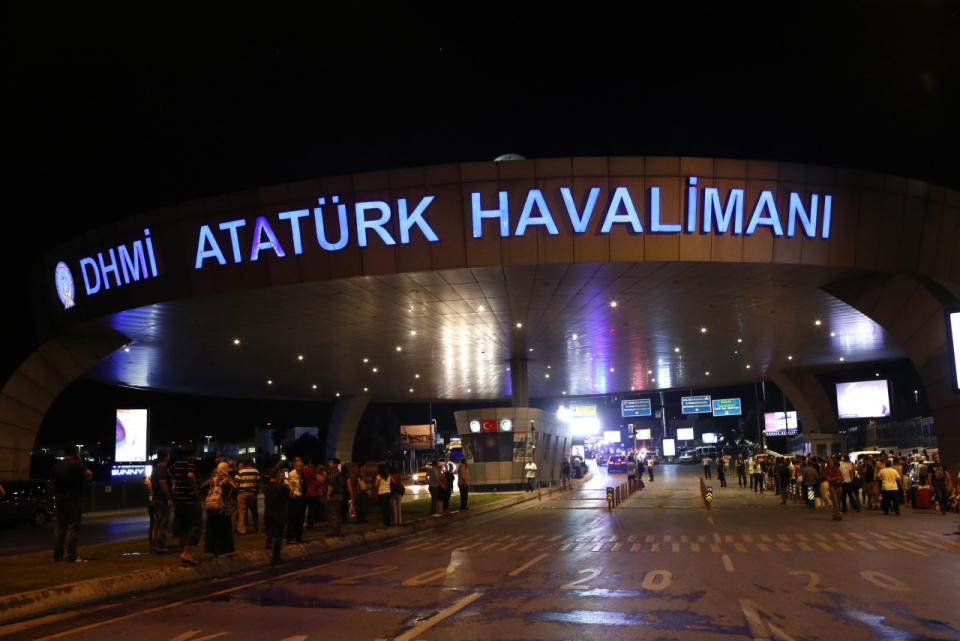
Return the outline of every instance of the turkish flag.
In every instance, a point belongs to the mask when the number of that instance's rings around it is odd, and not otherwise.
[[[481,421],[481,432],[497,432],[497,423],[495,419],[487,419]]]

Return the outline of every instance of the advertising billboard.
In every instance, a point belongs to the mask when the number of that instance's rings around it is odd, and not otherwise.
[[[636,438],[640,440],[651,440],[651,429],[638,429],[636,432]]]
[[[138,463],[147,461],[147,445],[148,409],[116,409],[116,433],[114,461],[120,463]]]
[[[677,428],[676,432],[677,440],[694,440],[694,430],[691,426],[691,428]]]
[[[576,418],[591,418],[597,416],[596,405],[594,404],[580,404],[578,405],[571,405],[569,409],[571,417]]]
[[[795,435],[797,432],[797,415],[796,411],[791,411],[787,412],[772,412],[764,413],[764,432],[766,436],[774,436]]]
[[[419,424],[417,425],[400,425],[400,446],[402,450],[431,450],[434,446],[433,424]]]
[[[613,431],[604,431],[604,443],[621,443],[621,434],[619,430],[615,430]]]
[[[950,355],[950,360],[953,370],[953,391],[960,391],[960,352],[957,351],[960,349],[960,311],[949,311],[947,314],[947,329],[948,347]]]
[[[890,404],[887,380],[882,379],[871,380],[842,383],[836,383],[838,411],[839,418],[859,418],[890,417]]]
[[[704,444],[714,444],[718,442],[718,438],[716,433],[702,433],[702,440]]]
[[[666,438],[662,440],[662,448],[664,456],[671,457],[676,455],[675,443],[674,439],[666,439]]]

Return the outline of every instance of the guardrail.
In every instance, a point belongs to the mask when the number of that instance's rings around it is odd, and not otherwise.
[[[635,492],[641,489],[641,483],[636,479],[630,479],[617,485],[606,488],[606,497],[608,505],[608,511],[611,511]]]

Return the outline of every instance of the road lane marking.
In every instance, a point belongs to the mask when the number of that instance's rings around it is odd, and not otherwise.
[[[727,572],[731,573],[735,571],[731,558],[727,554],[723,554],[721,557],[722,562],[724,567]]]
[[[709,525],[715,525],[715,523],[712,517],[707,517],[707,521],[711,524]]]
[[[710,543],[710,548],[712,552],[721,552],[720,544],[716,543]]]
[[[789,546],[782,542],[777,542],[777,547],[782,551],[789,552],[792,550]]]
[[[803,551],[813,551],[813,548],[807,543],[803,542],[799,542],[796,544],[799,549]]]
[[[679,552],[680,550],[680,543],[673,543],[671,544],[672,548],[672,551],[675,552]]]
[[[870,544],[865,541],[857,541],[858,544],[865,549],[870,550],[876,550],[878,549],[874,546]]]
[[[664,543],[668,543],[672,541],[672,536],[670,535],[667,535],[663,536],[663,541]]]
[[[805,542],[809,540],[805,535],[801,534],[795,534],[793,537],[799,541],[801,541]]]
[[[624,544],[620,543],[616,543],[611,547],[611,552],[616,552],[620,550]]]
[[[525,551],[537,545],[539,543],[535,542],[530,542],[520,547],[518,547],[516,551]]]
[[[742,534],[742,538],[745,542],[749,543],[753,542],[753,538],[752,535],[748,534],[744,534],[743,536]]]
[[[858,539],[859,540],[867,540],[863,536],[857,533],[855,533],[851,532],[849,535],[854,538]]]
[[[597,543],[592,549],[593,552],[597,552],[602,550],[604,546],[604,543]]]
[[[201,632],[201,630],[190,630],[175,637],[170,641],[208,641],[229,634],[226,632],[222,632],[195,638],[195,635]]]
[[[637,536],[635,535],[630,535],[632,536],[628,537],[628,541],[629,543],[633,543],[637,540]]]
[[[901,549],[897,544],[888,540],[880,540],[876,542],[886,549],[891,550],[897,550]]]
[[[846,538],[843,534],[839,533],[832,533],[831,535],[834,539],[839,540],[843,540]]]
[[[777,537],[780,541],[787,542],[789,542],[789,536],[784,534],[778,534]]]
[[[900,541],[893,544],[911,552],[925,557],[929,557],[930,555],[920,549],[916,549],[920,547],[908,541]]]
[[[813,535],[817,540],[822,541],[826,540],[826,537],[822,534],[818,533],[814,533]]]
[[[516,576],[528,569],[543,559],[547,557],[546,552],[535,557],[526,563],[522,565],[508,573],[508,576]]]
[[[768,619],[772,619],[776,616],[749,599],[740,599],[740,605],[751,633],[752,638],[757,641],[775,638],[781,641],[795,641],[794,638],[788,635],[779,627],[770,621],[764,622],[761,614]]]
[[[894,537],[904,540],[910,540],[910,537],[901,533],[891,531],[889,534]]]
[[[495,541],[491,543],[489,543],[480,548],[479,547],[479,551],[488,551],[500,545],[500,541]]]
[[[453,572],[454,566],[444,566],[446,567],[437,568],[423,572],[402,582],[401,585],[406,586],[416,586],[423,585],[444,577]]]
[[[537,541],[542,538],[543,538],[543,535],[538,535],[529,539],[529,541]],[[522,535],[521,537],[517,537],[519,538],[523,538]]]
[[[715,543],[719,543],[722,542],[722,539],[718,532],[713,534],[713,539]]]
[[[651,535],[647,535],[645,538],[645,542],[649,543],[653,543],[655,540],[655,536]]]
[[[384,574],[399,569],[399,566],[378,566],[371,571],[363,573],[362,574],[343,577],[330,581],[331,584],[338,584],[347,585],[356,584],[358,579]]]
[[[772,542],[772,541],[771,537],[765,534],[761,534],[760,537],[761,541],[765,543]]]
[[[455,548],[455,551],[466,551],[478,546],[484,544],[484,541],[478,541],[468,545]]]
[[[469,605],[481,597],[484,593],[476,592],[457,602],[401,635],[395,638],[394,641],[412,641],[418,637],[421,633],[433,627],[445,619],[455,614]]]
[[[769,552],[770,548],[766,545],[762,543],[757,543],[757,547],[763,552]]]
[[[835,551],[833,547],[831,547],[828,543],[824,542],[817,542],[818,546],[825,550],[830,552]]]
[[[872,534],[875,538],[884,540],[888,540],[890,538],[880,533],[871,531],[870,534]]]
[[[699,535],[698,537],[698,541],[701,543],[705,543],[707,542],[707,538],[706,535]]]
[[[844,542],[840,541],[835,541],[834,544],[842,549],[849,551],[854,551],[854,548],[848,544]]]
[[[636,552],[640,550],[643,544],[639,543],[635,543],[630,549],[631,552]]]
[[[571,547],[574,543],[573,541],[568,541],[561,545],[558,549],[558,551],[563,552],[567,551],[567,549]]]
[[[653,570],[646,574],[641,585],[644,589],[657,591],[661,591],[666,589],[670,586],[672,578],[672,573],[667,570]]]
[[[547,540],[549,541],[547,542],[552,542],[562,538],[563,535],[556,535]]]
[[[692,543],[690,544],[691,552],[700,552],[700,544],[698,543]]]
[[[612,542],[610,543],[617,541],[618,537],[615,535],[614,535],[609,538],[609,542]]]
[[[651,552],[659,552],[660,550],[660,544],[658,543],[652,543],[651,546]]]
[[[729,534],[726,534],[724,538],[724,542],[727,543],[734,543],[734,536]]]
[[[737,551],[742,552],[746,552],[748,551],[745,545],[741,543],[735,543],[734,546]]]
[[[911,587],[905,583],[893,577],[878,571],[860,571],[861,577],[877,586],[891,591],[900,592],[906,592],[913,591]]]
[[[517,542],[511,542],[503,547],[498,551],[502,552],[507,551],[513,547],[517,545]]]
[[[32,640],[35,641],[48,641],[99,628],[104,626],[144,615],[171,609],[190,603],[258,586],[267,583],[310,572],[314,572],[319,569],[352,561],[389,550],[399,550],[401,546],[376,550],[318,565],[314,565],[297,570],[248,583],[154,607],[82,626],[76,627],[43,637]]]
[[[423,542],[405,548],[404,547],[405,551],[411,551],[424,546],[432,544],[434,541],[432,538],[431,540]]]

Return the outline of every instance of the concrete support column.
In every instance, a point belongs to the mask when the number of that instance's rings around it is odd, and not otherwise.
[[[955,476],[960,466],[960,395],[952,390],[952,373],[946,327],[945,311],[949,308],[960,307],[960,303],[945,289],[938,284],[923,277],[904,274],[867,276],[831,284],[823,289],[868,316],[892,335],[911,359],[921,378],[932,410],[941,457]]]
[[[513,407],[529,407],[528,381],[528,360],[524,357],[513,357],[510,361],[511,366],[512,404]]]
[[[825,390],[814,374],[800,371],[768,370],[767,375],[783,392],[797,410],[799,419],[803,424],[805,432],[811,432],[832,433],[836,431],[837,423],[832,404]],[[770,408],[771,411],[778,411],[780,408]]]
[[[340,398],[334,406],[327,432],[325,453],[327,457],[336,457],[345,463],[351,461],[356,434],[360,420],[370,401],[370,396],[365,394]]]

